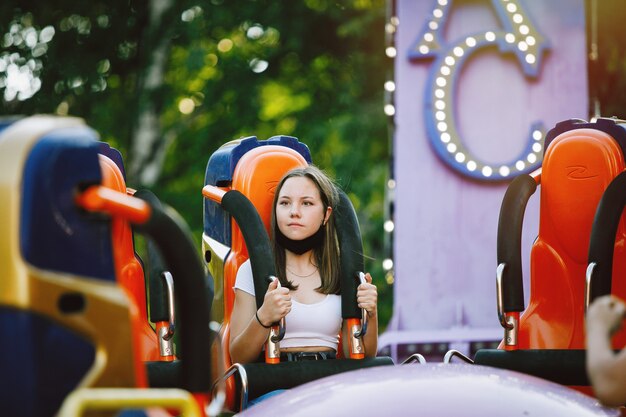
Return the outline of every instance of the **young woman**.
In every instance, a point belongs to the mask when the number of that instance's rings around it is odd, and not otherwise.
[[[590,306],[586,315],[586,337],[587,357],[586,362],[587,372],[597,398],[606,405],[613,406],[623,406],[626,402],[626,348],[615,354],[611,342],[611,336],[620,329],[626,314],[626,305],[619,298],[609,295],[597,298]]]
[[[337,191],[331,180],[317,168],[310,166],[289,171],[279,183],[275,192],[271,225],[275,264],[281,286],[275,281],[270,284],[261,307],[257,310],[251,269],[249,261],[243,264],[237,274],[235,286],[235,300],[231,319],[230,342],[230,354],[233,362],[246,363],[256,361],[260,356],[269,333],[269,326],[284,317],[286,321],[286,333],[280,344],[282,360],[289,360],[297,357],[297,352],[316,352],[317,359],[331,359],[335,357],[342,323],[339,270],[339,251],[334,222],[333,211],[338,201]],[[364,338],[366,356],[375,356],[377,349],[377,291],[368,272],[366,282],[358,287],[357,300],[359,307],[366,309],[368,316],[368,330]]]

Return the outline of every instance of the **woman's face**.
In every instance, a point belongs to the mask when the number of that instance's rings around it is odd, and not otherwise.
[[[313,235],[328,218],[330,214],[331,209],[324,206],[321,199],[319,191],[313,181],[306,177],[291,177],[285,181],[279,193],[276,208],[276,220],[279,230],[287,237],[293,240],[301,240]]]

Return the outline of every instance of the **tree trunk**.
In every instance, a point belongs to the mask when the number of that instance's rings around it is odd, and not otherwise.
[[[171,140],[165,140],[160,122],[160,117],[162,105],[159,92],[163,86],[171,43],[171,29],[174,23],[170,18],[175,4],[175,0],[150,0],[150,17],[144,44],[144,54],[146,62],[146,68],[143,78],[138,87],[138,113],[135,130],[132,135],[132,144],[130,158],[129,178],[136,184],[144,186],[151,186],[157,181],[161,172],[168,144]]]

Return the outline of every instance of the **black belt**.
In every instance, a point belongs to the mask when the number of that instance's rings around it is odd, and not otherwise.
[[[281,361],[293,361],[316,360],[322,360],[335,359],[337,354],[333,351],[309,352],[302,352],[281,352],[280,357]]]

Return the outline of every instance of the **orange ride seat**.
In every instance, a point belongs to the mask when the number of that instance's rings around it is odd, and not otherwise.
[[[499,350],[484,349],[476,352],[475,363],[523,372],[566,385],[591,394],[591,389],[585,368],[585,328],[586,274],[591,232],[598,204],[608,186],[625,169],[626,127],[613,119],[599,119],[590,123],[580,120],[570,120],[559,123],[546,135],[544,160],[541,169],[530,175],[521,175],[511,182],[503,199],[498,228],[498,240],[497,299],[499,320],[504,328],[504,337]],[[521,232],[525,207],[537,185],[541,185],[538,235],[531,249],[530,262],[530,290],[528,307],[525,307],[521,257]],[[626,233],[622,216],[616,236],[612,287],[613,295],[626,296],[624,241]],[[624,347],[626,332],[622,331],[617,337],[617,346]]]
[[[530,288],[529,305],[521,316],[518,342],[520,349],[540,348],[561,349],[584,349],[585,343],[584,319],[585,307],[585,275],[591,230],[598,203],[609,183],[625,169],[624,154],[619,141],[626,141],[626,130],[619,128],[610,120],[600,120],[595,123],[568,123],[571,129],[558,134],[547,146],[541,172],[541,184],[539,233],[531,251]],[[622,279],[625,270],[624,241],[626,235],[623,220],[616,239],[614,294],[626,297],[626,280]],[[622,331],[619,336],[621,347],[626,341],[626,332]]]
[[[137,357],[144,361],[155,361],[160,360],[159,345],[157,336],[150,324],[147,313],[146,290],[143,266],[135,251],[132,228],[128,222],[120,218],[113,218],[111,222],[113,253],[117,281],[126,291],[132,301],[133,307],[136,311],[138,318],[134,331]],[[124,176],[119,166],[110,157],[100,153],[99,159],[102,176],[102,185],[106,187],[123,193],[127,192]],[[106,153],[118,152],[109,147]],[[109,145],[101,144],[101,149]]]

